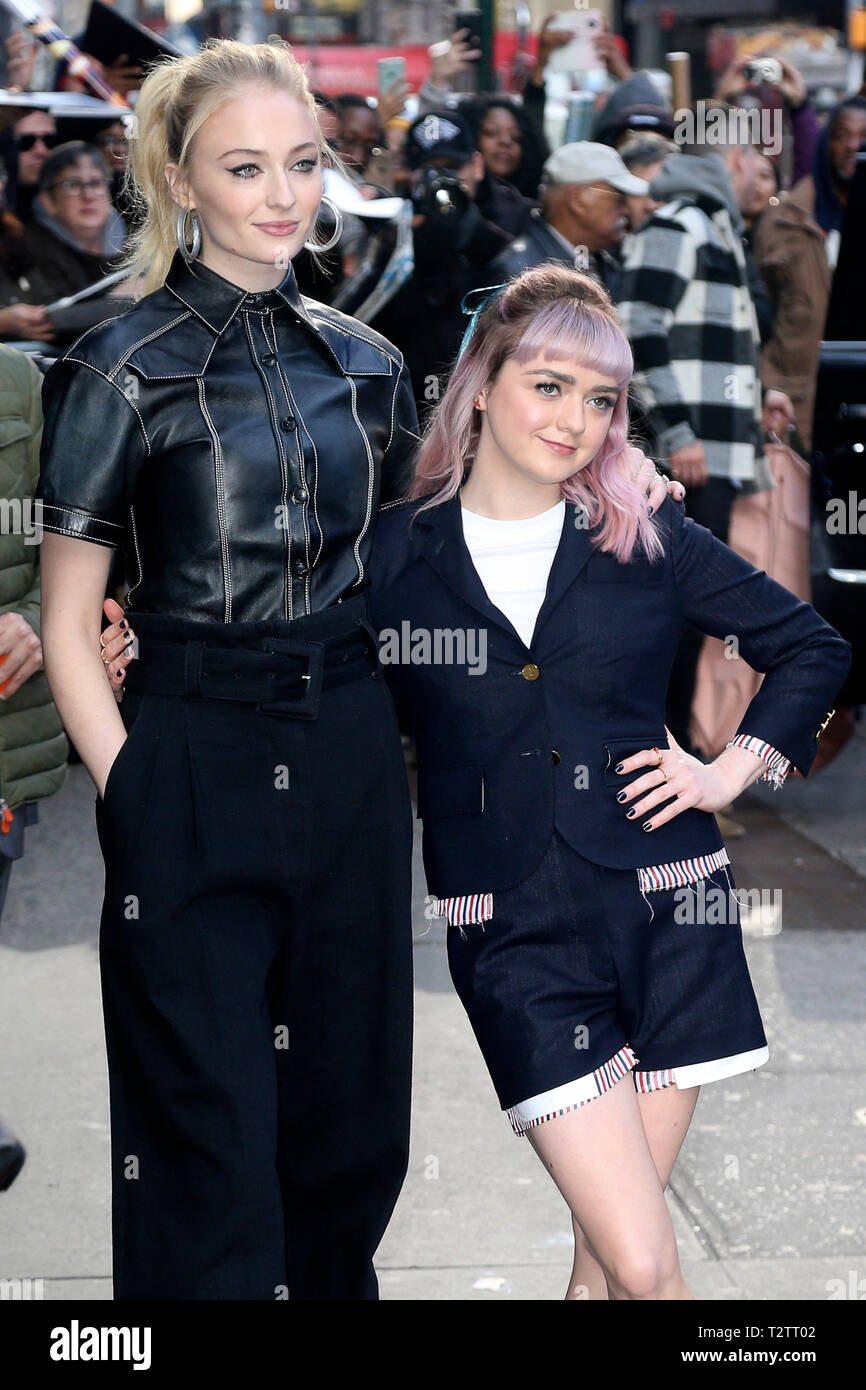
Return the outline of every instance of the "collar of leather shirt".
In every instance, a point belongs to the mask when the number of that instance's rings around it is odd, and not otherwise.
[[[197,260],[188,266],[179,250],[175,253],[164,283],[175,297],[195,314],[216,334],[220,335],[241,306],[258,311],[287,307],[306,322],[313,331],[317,330],[303,305],[291,261],[280,284],[273,289],[261,292],[248,291],[226,279]]]

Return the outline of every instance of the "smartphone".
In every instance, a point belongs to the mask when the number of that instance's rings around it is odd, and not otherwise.
[[[378,78],[378,93],[380,101],[385,93],[398,79],[405,81],[406,73],[406,65],[404,56],[389,56],[377,60]]]
[[[570,30],[573,34],[572,41],[551,53],[550,68],[561,71],[582,72],[605,67],[598,55],[593,41],[604,32],[604,18],[601,11],[596,9],[557,12],[550,27],[559,30]]]
[[[464,29],[469,31],[464,37],[470,50],[481,50],[481,9],[474,9],[457,9],[454,14],[454,32]],[[481,58],[470,60],[474,63],[479,63]]]

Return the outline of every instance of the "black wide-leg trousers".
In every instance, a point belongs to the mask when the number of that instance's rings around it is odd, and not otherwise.
[[[375,1299],[378,1291],[372,1260],[405,1177],[408,1155],[412,1030],[411,890],[412,810],[394,709],[380,670],[324,690],[301,715],[208,695],[201,644],[247,650],[271,635],[321,643],[356,628],[363,602],[353,601],[289,623],[207,624],[129,613],[140,643],[120,709],[129,735],[111,769],[96,821],[107,874],[99,944],[110,1089],[114,1290],[116,1299]],[[166,639],[195,644],[191,693],[154,693],[148,641]]]

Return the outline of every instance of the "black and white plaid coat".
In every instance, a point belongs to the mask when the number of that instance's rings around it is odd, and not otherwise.
[[[734,228],[728,208],[709,195],[680,196],[664,204],[624,243],[618,314],[631,343],[635,361],[634,392],[646,414],[651,446],[659,460],[698,440],[704,444],[709,475],[766,486],[761,427],[761,388],[758,374],[759,336],[742,241]]]

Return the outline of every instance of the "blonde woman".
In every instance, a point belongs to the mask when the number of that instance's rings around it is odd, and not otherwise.
[[[132,310],[84,334],[49,371],[44,387],[42,583],[45,668],[62,718],[98,789],[95,816],[107,874],[99,944],[110,1083],[114,1290],[117,1299],[369,1299],[378,1296],[372,1258],[400,1189],[407,1161],[411,1056],[410,807],[398,732],[366,615],[368,568],[377,507],[408,487],[418,419],[399,349],[363,324],[299,294],[291,260],[313,238],[329,152],[303,71],[286,45],[223,41],[157,66],[144,81],[136,108],[128,179],[144,215],[128,264],[146,291]],[[100,616],[112,551],[121,549],[140,651],[118,708],[99,657]]]

